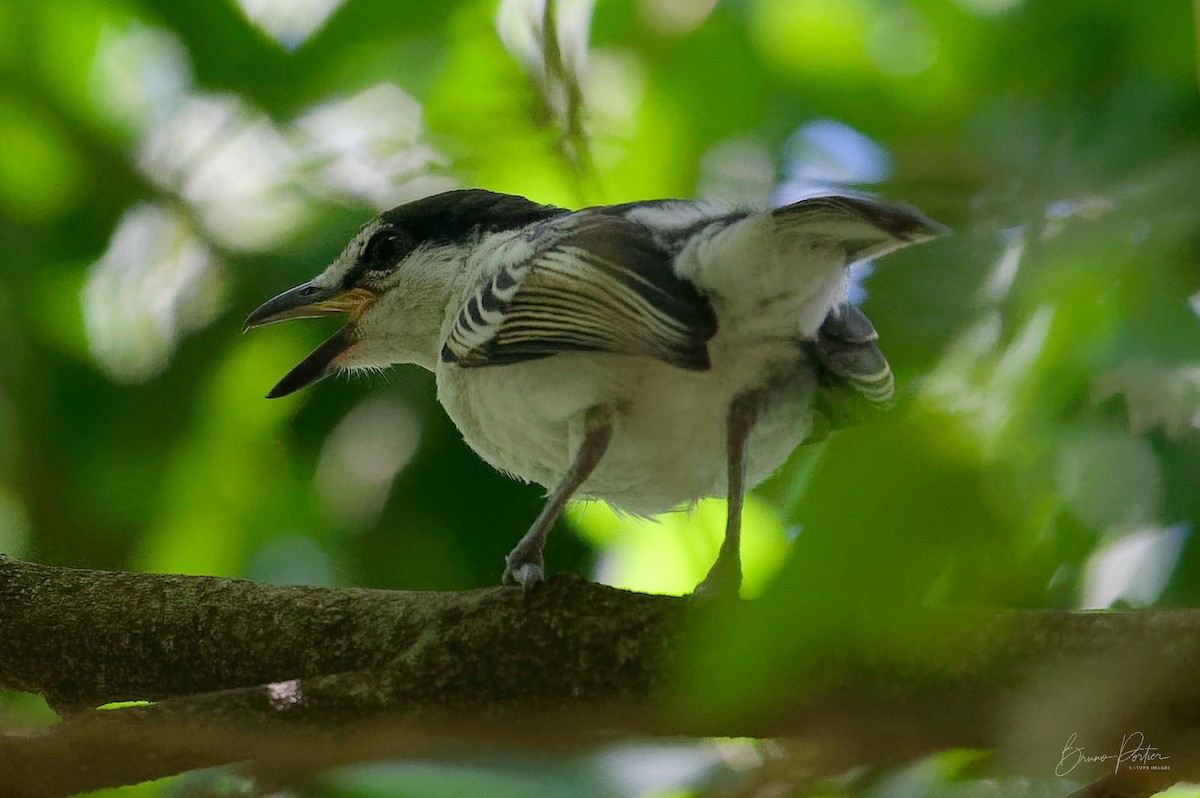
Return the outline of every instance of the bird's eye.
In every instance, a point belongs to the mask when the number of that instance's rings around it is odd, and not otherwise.
[[[369,270],[385,270],[395,265],[396,261],[403,255],[406,249],[406,237],[403,232],[393,229],[385,229],[376,233],[368,242],[363,251],[362,260]]]

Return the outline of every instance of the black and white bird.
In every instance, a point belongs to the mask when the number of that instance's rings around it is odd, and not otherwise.
[[[634,514],[658,514],[710,496],[728,496],[727,532],[720,554],[700,588],[714,592],[736,592],[740,580],[739,539],[743,493],[774,472],[797,446],[820,438],[869,407],[889,404],[894,379],[869,319],[845,298],[847,265],[939,236],[946,228],[909,207],[843,196],[815,197],[769,211],[748,212],[701,201],[659,200],[569,210],[483,190],[457,190],[388,210],[365,225],[324,273],[266,302],[247,317],[245,330],[288,319],[348,313],[350,321],[287,374],[267,396],[289,394],[336,372],[414,363],[435,373],[439,400],[471,448],[495,468],[550,490],[545,508],[506,559],[503,582],[529,585],[544,579],[542,551],[547,534],[571,497],[600,499]]]

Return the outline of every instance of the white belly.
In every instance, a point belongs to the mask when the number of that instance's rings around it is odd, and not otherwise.
[[[753,486],[770,475],[811,432],[810,404],[816,378],[795,344],[756,345],[753,350],[713,350],[713,369],[703,372],[687,371],[647,358],[592,353],[568,354],[518,364],[466,369],[441,362],[437,371],[439,398],[469,445],[494,467],[552,490],[566,474],[583,439],[586,413],[601,403],[616,409],[614,434],[604,458],[576,495],[601,499],[632,513],[659,513],[706,496],[725,496],[727,479],[726,416],[731,399],[749,386],[771,383],[766,404],[749,442],[748,481]]]

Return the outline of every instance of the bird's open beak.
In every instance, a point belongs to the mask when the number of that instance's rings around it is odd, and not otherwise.
[[[282,378],[276,386],[267,394],[267,398],[282,397],[315,383],[337,370],[336,359],[357,341],[356,321],[376,299],[376,294],[361,288],[346,290],[326,288],[314,285],[310,282],[291,289],[269,300],[252,312],[244,322],[243,331],[289,319],[310,318],[349,313],[352,321],[325,341]]]

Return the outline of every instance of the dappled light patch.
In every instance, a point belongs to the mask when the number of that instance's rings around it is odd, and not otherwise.
[[[1144,438],[1124,432],[1098,429],[1081,429],[1060,439],[1056,459],[1056,488],[1064,504],[1078,517],[1095,529],[1125,528],[1142,524],[1158,518],[1162,500],[1162,477],[1159,463],[1150,445]]]
[[[319,30],[333,13],[343,4],[344,0],[237,0],[237,4],[249,20],[288,50],[296,50]]]
[[[332,431],[322,450],[314,477],[314,487],[325,512],[340,525],[356,531],[374,523],[382,511],[396,477],[411,461],[418,451],[422,433],[422,424],[411,408],[396,400],[372,399],[363,402],[351,410]]]
[[[991,314],[982,316],[950,345],[945,356],[923,382],[924,389],[934,401],[961,415],[987,445],[999,448],[1008,435],[1024,435],[1022,409],[1031,399],[1038,386],[1034,369],[1043,354],[1055,315],[1053,307],[1046,306],[1038,309],[1008,342],[999,341],[1001,318]]]
[[[642,518],[622,513],[601,502],[577,502],[569,508],[567,516],[572,526],[588,540],[604,548],[605,553],[598,564],[595,576],[601,582],[623,588],[656,593],[688,594],[701,582],[715,558],[725,530],[727,503],[719,499],[704,499],[695,506],[650,518]],[[767,504],[750,495],[743,510],[743,543],[744,595],[751,597],[759,595],[774,573],[787,546],[787,536],[777,513]]]
[[[350,197],[362,200],[381,211],[423,196],[456,187],[454,179],[429,174],[432,170],[446,165],[446,158],[422,140],[422,107],[412,96],[393,84],[378,84],[348,98],[331,100],[309,109],[296,119],[293,128],[302,157],[313,177],[334,197]]]
[[[245,571],[248,577],[263,582],[277,584],[330,585],[336,582],[334,568],[327,553],[318,542],[308,535],[298,532],[285,532],[267,540],[255,551],[248,556]]]
[[[759,0],[752,5],[751,32],[755,43],[761,50],[766,60],[779,69],[803,75],[819,75],[830,80],[839,81],[872,75],[872,66],[867,54],[866,41],[871,25],[875,3],[870,0]]]
[[[713,12],[719,0],[638,0],[637,6],[640,17],[649,28],[666,35],[676,36],[686,34],[703,24]]]
[[[139,138],[175,111],[191,89],[193,78],[190,61],[186,48],[177,36],[167,29],[130,21],[124,24],[108,24],[101,29],[89,75],[90,98],[96,114],[129,136]]]
[[[1101,539],[1100,545],[1089,557],[1082,583],[1079,603],[1080,609],[1106,609],[1118,603],[1133,607],[1151,606],[1161,597],[1178,564],[1183,547],[1190,539],[1190,530],[1185,524],[1166,528],[1139,528],[1128,531],[1114,531]]]
[[[308,204],[292,179],[298,167],[296,155],[276,126],[266,117],[246,106],[238,96],[195,95],[182,102],[174,113],[149,132],[140,149],[138,164],[159,186],[180,196],[194,211],[203,228],[223,244],[238,249],[261,249],[279,242],[296,233],[308,218]]]
[[[704,153],[699,162],[699,174],[697,178],[697,193],[701,198],[719,200],[727,203],[734,207],[760,207],[768,205],[776,180],[775,156],[764,141],[747,138],[735,138],[716,142]]]
[[[892,169],[891,158],[887,150],[874,140],[844,123],[834,119],[821,119],[804,124],[789,136],[782,153],[784,178],[775,194],[774,202],[781,205],[809,197],[844,192],[853,188],[881,183],[889,177]]]
[[[922,13],[911,5],[900,4],[878,14],[872,22],[867,35],[867,49],[872,62],[880,72],[897,77],[907,77],[920,74],[934,67],[938,59],[940,45],[938,33]]]
[[[114,232],[105,254],[91,267],[80,299],[90,352],[98,364],[116,380],[127,383],[143,382],[165,369],[181,337],[207,324],[224,309],[226,279],[223,265],[204,242],[196,237],[185,218],[162,206],[147,204],[129,209]]]
[[[1183,438],[1193,430],[1200,429],[1200,365],[1175,366],[1147,357],[1139,357],[1119,365],[1109,371],[1097,375],[1092,385],[1092,400],[1098,404],[1117,396],[1123,397],[1131,431],[1142,434],[1158,429],[1173,438]]]

